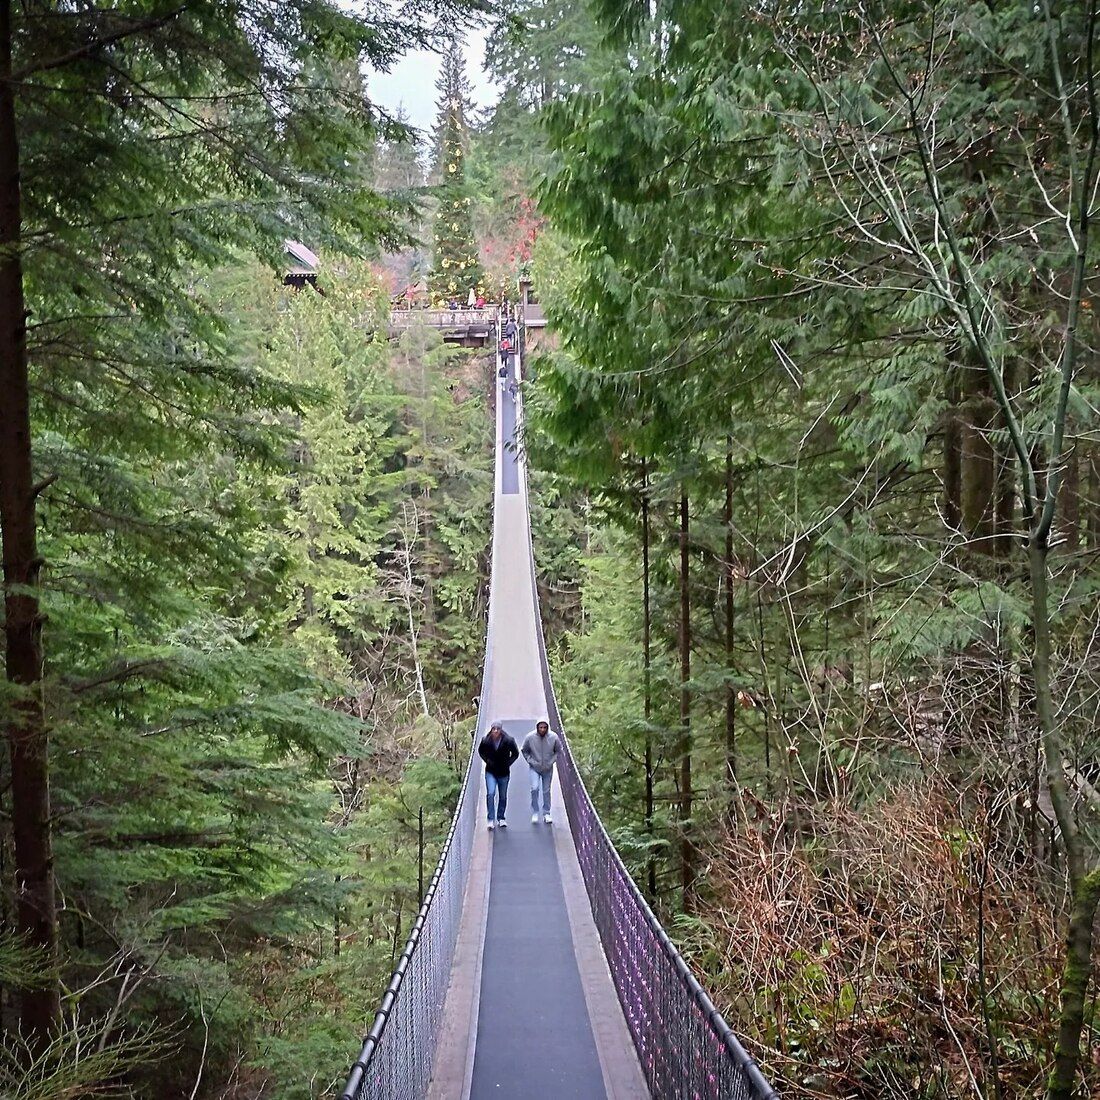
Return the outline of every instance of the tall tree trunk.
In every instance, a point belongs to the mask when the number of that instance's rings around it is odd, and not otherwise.
[[[994,523],[995,527],[994,550],[997,557],[1003,560],[1012,558],[1016,536],[1019,532],[1016,523],[1016,464],[1007,447],[999,446],[997,450],[996,465],[996,494]]]
[[[961,501],[962,490],[961,473],[962,423],[959,407],[961,399],[959,380],[960,366],[951,361],[947,367],[945,385],[945,397],[948,408],[944,429],[944,467],[943,471],[944,487],[943,505],[945,520],[950,530],[958,530],[961,525],[962,510]]]
[[[1049,552],[1045,536],[1032,539],[1029,555],[1034,637],[1032,660],[1036,711],[1044,750],[1048,788],[1064,845],[1072,906],[1066,932],[1066,952],[1063,967],[1058,1031],[1054,1064],[1048,1085],[1048,1100],[1073,1100],[1080,1057],[1080,1040],[1092,970],[1093,927],[1100,899],[1100,869],[1088,870],[1084,842],[1077,826],[1065,772],[1066,753],[1055,709],[1051,671],[1051,643],[1048,606]]]
[[[656,899],[656,862],[653,849],[654,831],[654,768],[652,734],[652,656],[651,652],[652,630],[650,578],[650,515],[648,469],[647,461],[643,458],[641,504],[642,535],[643,625],[643,700],[645,728],[644,755],[645,783],[645,828],[649,844],[646,879],[649,899],[653,903]]]
[[[1073,888],[1071,910],[1066,935],[1066,956],[1063,968],[1058,1038],[1055,1051],[1055,1063],[1049,1086],[1049,1100],[1075,1100],[1077,1069],[1080,1058],[1080,1037],[1083,1026],[1092,968],[1093,927],[1100,899],[1100,870],[1094,870],[1082,878]]]
[[[1100,445],[1090,444],[1087,450],[1088,491],[1087,514],[1085,522],[1089,548],[1093,550],[1100,549]]]
[[[1063,523],[1061,524],[1066,552],[1073,554],[1079,550],[1081,542],[1081,497],[1079,447],[1075,444],[1068,452],[1061,488]]]
[[[403,507],[403,520],[401,535],[403,545],[404,573],[400,583],[402,598],[406,608],[410,642],[410,650],[413,661],[417,691],[424,717],[429,717],[431,713],[427,697],[422,663],[419,655],[418,634],[413,604],[414,579],[412,569],[412,552],[418,533],[418,512],[415,505]],[[413,533],[411,538],[409,532],[410,525]]]
[[[333,946],[334,958],[339,958],[341,951],[341,941],[342,937],[340,917],[340,906],[338,900],[334,910],[333,923]],[[335,881],[338,887],[342,877],[338,873],[335,877]]]
[[[997,421],[997,409],[991,393],[991,384],[983,368],[968,357],[961,367],[964,399],[961,439],[961,493],[962,525],[967,537],[974,540],[977,554],[992,555],[994,548],[992,539],[995,529],[996,468],[994,449],[989,436]]]
[[[5,646],[7,678],[17,692],[4,722],[10,757],[15,891],[17,902],[15,928],[27,945],[40,951],[44,962],[53,969],[58,937],[51,836],[47,738],[41,692],[43,665],[38,587],[40,564],[36,543],[35,487],[33,483],[25,308],[21,256],[21,180],[12,73],[12,0],[0,0],[0,389],[4,410],[0,420],[0,525],[5,593]],[[59,987],[53,980],[38,988],[21,989],[21,1029],[33,1046],[41,1049],[60,1020]]]
[[[734,592],[733,485],[733,439],[727,435],[725,463],[725,499],[724,514],[725,536],[725,604],[724,608],[726,685],[725,696],[725,731],[726,779],[729,789],[728,818],[731,822],[735,819],[738,794],[737,782],[736,731],[736,692],[732,681],[734,642]]]
[[[682,488],[679,507],[680,517],[679,539],[680,561],[680,720],[681,725],[680,746],[680,798],[679,802],[681,841],[681,879],[684,912],[694,911],[695,895],[696,857],[691,819],[693,806],[691,714],[691,692],[689,684],[691,675],[691,643],[689,565],[689,503],[686,491]]]
[[[995,466],[994,535],[994,554],[1003,561],[1012,558],[1017,545],[1015,539],[1019,533],[1016,520],[1017,484],[1017,466],[1011,443],[1003,440],[994,446]],[[1005,365],[1004,385],[1010,393],[1015,391],[1014,379],[1016,372],[1014,365],[1010,362]],[[1008,425],[1002,410],[997,408],[997,427],[1003,432],[1007,431]]]

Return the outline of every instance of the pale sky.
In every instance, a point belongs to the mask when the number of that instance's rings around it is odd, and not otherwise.
[[[440,55],[427,51],[416,51],[407,55],[387,73],[367,72],[368,95],[377,103],[395,113],[399,106],[404,106],[412,126],[429,132],[435,121],[436,80],[440,69]],[[485,29],[472,28],[468,31],[465,49],[467,74],[472,86],[472,98],[477,108],[485,108],[495,103],[500,90],[483,70]]]

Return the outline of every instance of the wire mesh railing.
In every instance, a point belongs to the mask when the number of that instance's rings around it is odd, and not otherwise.
[[[558,772],[580,866],[608,966],[652,1096],[696,1100],[776,1100],[777,1096],[690,970],[627,872],[593,805],[564,737],[566,751]]]
[[[625,867],[594,806],[563,733],[564,757],[559,766],[559,777],[580,868],[614,985],[652,1097],[690,1100],[778,1100],[778,1096],[703,989],[661,925]],[[545,645],[539,638],[551,727],[563,730],[547,667]]]
[[[340,1100],[421,1100],[427,1094],[439,1039],[469,873],[480,786],[476,746],[486,730],[486,714],[480,710],[464,780],[450,829],[412,930],[340,1096]],[[481,695],[483,699],[493,656],[493,631],[487,630]],[[499,467],[500,407],[496,414],[497,463]],[[493,323],[500,324],[496,309],[487,312]]]
[[[564,731],[550,673],[537,587],[533,594],[541,671],[551,726],[562,735],[564,754],[558,773],[576,851],[594,919],[615,988],[652,1097],[671,1100],[780,1100],[776,1093],[706,993],[656,917],[627,870],[603,824],[580,775]],[[532,577],[538,577],[530,540]]]
[[[419,912],[373,1022],[341,1094],[341,1100],[421,1100],[428,1090],[460,922],[473,842],[478,786],[472,753],[449,833]]]

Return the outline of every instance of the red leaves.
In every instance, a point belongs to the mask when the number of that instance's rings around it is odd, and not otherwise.
[[[519,195],[516,204],[516,215],[508,220],[506,236],[487,241],[482,247],[481,253],[486,265],[513,271],[531,260],[534,244],[545,222],[536,210],[534,200],[526,195]]]

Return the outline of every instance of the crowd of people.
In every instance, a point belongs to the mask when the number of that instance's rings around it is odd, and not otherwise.
[[[469,292],[467,303],[465,308],[482,310],[488,307],[494,303],[488,303],[483,293],[477,293],[472,287]],[[448,310],[456,311],[463,308],[456,297],[451,297],[446,306]]]
[[[391,299],[391,308],[409,310],[425,308],[442,309],[457,311],[464,309],[481,309],[494,308],[499,304],[489,300],[482,289],[471,287],[464,303],[458,295],[453,294],[444,299],[430,296],[423,285],[411,284]],[[506,304],[506,299],[502,295],[501,308]]]
[[[519,348],[519,326],[506,301],[501,307],[504,320],[501,326],[499,345],[500,366],[498,371],[502,386],[507,386],[514,401],[518,393],[518,368],[513,370],[511,364],[515,363]]]
[[[550,730],[548,721],[542,720],[525,737],[521,748],[500,722],[494,722],[479,744],[477,752],[485,764],[487,826],[489,830],[507,827],[506,812],[511,766],[522,756],[528,766],[532,824],[543,823],[552,824],[551,791],[554,768],[561,755],[560,735]]]

